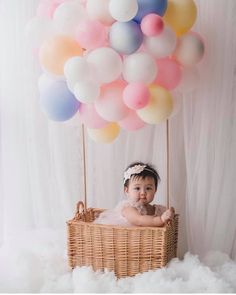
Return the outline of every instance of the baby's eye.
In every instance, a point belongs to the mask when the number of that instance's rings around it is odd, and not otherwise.
[[[147,190],[152,190],[152,187],[147,187]]]
[[[136,190],[140,190],[140,188],[138,187],[133,188]]]

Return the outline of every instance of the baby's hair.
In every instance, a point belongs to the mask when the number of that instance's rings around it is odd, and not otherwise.
[[[160,179],[160,177],[158,173],[154,167],[150,164],[146,164],[142,162],[135,162],[131,164],[125,169],[124,178],[124,187],[128,187],[129,185],[130,179],[140,178],[144,179],[147,177],[151,177],[154,179],[155,185],[156,190]]]

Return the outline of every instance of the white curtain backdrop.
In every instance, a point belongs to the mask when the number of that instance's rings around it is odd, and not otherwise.
[[[203,256],[208,250],[221,250],[236,260],[236,175],[235,171],[236,165],[236,42],[236,0],[197,0],[198,18],[193,29],[204,37],[207,49],[204,59],[199,66],[200,79],[197,88],[190,93],[179,92],[177,97],[179,112],[170,118],[170,202],[180,215],[179,250],[180,258],[187,251]],[[0,208],[0,244],[12,233],[30,229],[47,228],[61,228],[66,226],[65,222],[73,216],[76,202],[84,197],[81,133],[81,126],[77,116],[65,123],[50,122],[40,110],[37,80],[41,72],[37,58],[33,56],[25,35],[24,28],[29,19],[35,15],[38,0],[1,0],[0,17],[1,42],[0,51],[0,83],[0,138],[1,142],[0,151],[1,155],[0,166],[1,185]],[[161,181],[155,202],[166,203],[166,122],[157,126],[148,126],[138,132],[130,133],[122,131],[114,143],[108,145],[97,144],[86,138],[88,206],[110,208],[118,202],[122,195],[122,177],[124,168],[132,161],[140,160],[154,164],[160,173]]]

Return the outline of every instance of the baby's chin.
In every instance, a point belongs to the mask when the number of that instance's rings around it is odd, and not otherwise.
[[[147,200],[139,200],[136,202],[140,205],[144,205],[147,204]]]
[[[133,199],[132,202],[133,204],[141,206],[139,205],[144,205],[148,202],[145,200],[141,200]]]

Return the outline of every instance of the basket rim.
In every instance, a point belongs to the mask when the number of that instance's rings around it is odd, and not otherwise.
[[[166,224],[163,226],[129,226],[131,227],[119,225],[103,224],[99,224],[91,222],[81,220],[77,220],[74,218],[70,220],[69,220],[66,222],[68,226],[72,224],[86,224],[87,226],[105,228],[113,228],[117,229],[136,230],[147,230],[145,229],[153,230],[157,230],[166,231],[170,226],[171,228],[171,224]],[[179,216],[179,214],[175,214],[174,219],[178,218]]]

